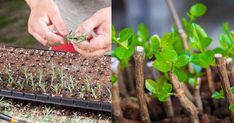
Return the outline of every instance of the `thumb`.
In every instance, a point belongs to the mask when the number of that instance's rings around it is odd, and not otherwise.
[[[101,24],[100,18],[101,17],[97,16],[97,14],[95,14],[81,24],[77,29],[75,32],[76,33],[80,33],[91,32],[92,31]]]

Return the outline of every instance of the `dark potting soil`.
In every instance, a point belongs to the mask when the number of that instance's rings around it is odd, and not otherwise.
[[[77,53],[70,53],[50,51],[31,49],[18,48],[8,47],[7,48],[3,47],[4,48],[0,48],[0,87],[8,89],[14,89],[19,91],[50,95],[55,96],[59,96],[80,99],[94,101],[99,101],[105,103],[111,103],[111,70],[110,66],[111,62],[111,57],[107,56],[95,57],[84,57]]]
[[[203,77],[202,82],[201,89],[200,89],[203,106],[203,114],[199,114],[199,118],[201,123],[231,123],[231,120],[229,115],[228,106],[225,100],[216,100],[211,98],[211,93],[209,90],[207,83],[207,79]],[[160,102],[155,98],[151,96],[148,97],[150,98],[147,98],[149,114],[153,123],[191,123],[188,113],[185,110],[181,105],[179,101],[176,96],[171,96],[171,99],[173,104],[174,112],[174,117],[167,117],[166,113],[165,112],[165,107],[162,102]],[[133,94],[133,97],[126,97],[122,98],[121,102],[121,106],[123,111],[124,119],[118,119],[113,122],[118,123],[141,123],[140,116],[139,105],[137,101],[136,96],[137,95]],[[215,80],[215,88],[216,90],[220,90],[221,84],[220,86],[219,77],[213,80]]]

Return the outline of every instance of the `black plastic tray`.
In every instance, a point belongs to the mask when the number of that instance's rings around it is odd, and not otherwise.
[[[60,97],[54,96],[54,97],[46,95],[41,94],[37,94],[22,92],[14,90],[2,89],[0,89],[0,97],[7,97],[7,98],[23,100],[31,101],[44,103],[57,105],[71,107],[83,109],[93,110],[96,111],[100,111],[104,112],[111,113],[112,109],[111,104],[106,103],[102,103],[95,101],[89,101],[74,99],[70,98]]]

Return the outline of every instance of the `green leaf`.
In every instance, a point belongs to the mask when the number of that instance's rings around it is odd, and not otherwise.
[[[232,94],[234,94],[234,86],[232,86],[231,89]]]
[[[170,62],[176,62],[176,61],[178,57],[178,56],[175,50],[169,49],[165,49],[161,52],[160,52],[159,56],[157,58],[161,57],[159,58],[166,61],[163,62],[169,61]]]
[[[147,27],[142,23],[138,25],[138,39],[140,42],[144,42],[147,41],[147,40],[149,36],[149,31]]]
[[[208,68],[210,64],[211,65],[213,61],[213,59],[212,59],[205,53],[201,53],[199,54],[192,54],[191,59],[192,63],[196,64],[202,67],[203,68]]]
[[[122,47],[118,47],[114,49],[115,55],[120,61],[123,59],[125,59],[131,57],[134,53],[134,47],[130,47],[128,50]]]
[[[210,96],[214,99],[224,99],[224,94],[223,90],[218,91],[220,92],[214,91],[216,92],[212,93],[212,96]]]
[[[152,51],[156,51],[159,47],[160,39],[157,35],[154,35],[150,37],[150,50]]]
[[[192,43],[192,45],[191,43],[192,47],[197,49],[201,51],[201,50],[205,50],[210,44],[212,40],[206,33],[202,27],[197,24],[193,23],[192,26],[192,31],[193,29],[192,33],[192,37],[190,38]]]
[[[220,34],[220,39],[219,37],[220,40],[220,44],[222,49],[223,48],[225,50],[229,48],[232,43],[232,42],[227,35],[222,34],[221,36]]]
[[[171,94],[172,89],[172,85],[168,83],[167,83],[166,79],[161,79],[160,81],[156,82],[150,79],[147,79],[145,82],[145,86],[147,89],[148,90],[152,93],[152,95],[156,97],[161,101],[162,101],[162,102],[167,100],[167,99]]]
[[[184,82],[187,80],[187,74],[181,69],[177,69],[175,68],[174,67],[173,72],[177,77],[179,81]]]
[[[192,24],[193,28],[195,28],[200,38],[201,37],[208,37],[207,33],[205,31],[200,25],[194,23]]]
[[[132,28],[126,28],[122,30],[121,30],[119,34],[120,34],[120,41],[125,41],[132,37],[134,34],[134,32]]]
[[[204,49],[205,49],[211,44],[212,40],[210,37],[203,37],[205,38],[201,38],[200,42],[201,44],[201,48]]]
[[[173,44],[171,43],[172,41],[173,33],[169,32],[171,33],[167,33],[162,36],[160,42],[160,47],[165,48],[171,48]]]
[[[234,112],[234,104],[230,104],[229,106],[229,110],[232,112]]]
[[[145,81],[145,85],[146,89],[153,93],[155,93],[157,89],[157,85],[155,81],[150,79],[148,79]]]
[[[115,56],[121,61],[124,57],[125,53],[127,50],[125,48],[121,47],[118,47],[114,49]]]
[[[193,5],[190,10],[190,12],[193,16],[198,17],[204,15],[207,9],[207,7],[201,3],[196,3],[198,4]]]
[[[197,84],[197,79],[193,77],[191,77],[188,79],[188,83],[192,86],[195,87]]]
[[[115,75],[112,75],[111,79],[112,83],[112,85],[116,83],[118,79]]]
[[[114,26],[112,24],[112,39],[115,38],[116,38],[116,31]]]
[[[226,21],[223,25],[223,30],[225,33],[229,33],[230,31],[230,24],[227,22]]]
[[[188,64],[190,58],[188,57],[190,56],[184,55],[180,55],[177,60],[174,64],[174,66],[178,67],[182,67],[186,65],[187,64]]]
[[[170,69],[171,71],[172,63],[167,64],[167,63],[164,62],[159,60],[155,60],[153,63],[154,68],[162,72],[168,72]]]

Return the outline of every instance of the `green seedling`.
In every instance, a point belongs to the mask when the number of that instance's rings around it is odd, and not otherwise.
[[[75,77],[74,79],[71,75],[69,78],[69,82],[66,83],[66,87],[69,91],[70,96],[71,95],[75,87],[74,85]]]
[[[172,85],[168,83],[167,84],[167,79],[164,77],[162,77],[158,79],[156,83],[154,80],[148,79],[147,79],[145,83],[145,88],[146,86],[147,90],[149,90],[153,96],[157,98],[162,102],[167,101],[167,98],[172,95],[171,90],[172,92]]]
[[[52,113],[53,109],[49,107],[44,106],[46,107],[45,108],[42,113],[43,113],[43,118],[41,119],[45,122],[51,122],[52,118],[50,114]]]
[[[112,99],[112,95],[111,90],[110,88],[106,87],[109,94],[108,93],[109,97],[109,101],[110,100]]]
[[[61,68],[60,73],[60,78],[61,84],[61,88],[63,88],[65,83],[64,80],[64,68]]]
[[[23,68],[23,71],[25,79],[26,85],[28,85],[29,80],[29,76],[28,69],[27,68]]]
[[[215,49],[216,53],[221,53],[225,58],[229,57],[234,58],[234,38],[230,28],[230,24],[227,22],[226,21],[223,25],[223,28],[224,34],[221,34],[219,38],[220,47],[216,48]]]
[[[18,78],[17,83],[22,90],[24,87],[24,81],[20,79],[19,80]]]
[[[60,90],[61,88],[59,83],[55,83],[57,84],[52,85],[52,87],[54,91],[56,94],[57,95],[61,94],[60,93]]]
[[[218,99],[217,100],[221,99],[225,99],[224,94],[224,92],[222,88],[221,90],[217,91],[214,92],[211,97],[214,99]],[[234,94],[234,86],[232,86],[231,89],[232,94]]]
[[[9,68],[7,66],[7,68],[6,72],[8,76],[7,83],[8,86],[11,87],[13,86],[15,80],[14,79],[13,74]]]
[[[90,83],[87,78],[86,80],[85,78],[85,83],[84,81],[85,87],[87,92],[90,92],[90,87],[91,89],[90,84]]]
[[[92,95],[96,100],[97,96],[95,90],[96,89],[91,88]]]
[[[56,67],[54,63],[52,63],[51,68],[51,75],[52,73],[51,80],[51,85],[53,85],[54,81],[56,78]]]
[[[99,95],[101,95],[103,86],[102,84],[97,83],[97,84]]]
[[[39,80],[38,84],[41,89],[42,89],[43,93],[46,93],[46,85],[44,80],[43,82],[43,70],[39,70]]]
[[[77,45],[78,44],[86,40],[87,40],[88,33],[87,35],[87,33],[77,34],[73,33],[75,32],[70,31],[70,33],[66,36],[66,40],[69,41],[73,42],[72,43]]]
[[[34,80],[33,73],[30,73],[29,75],[32,86],[32,90],[35,91],[36,89],[36,84]]]
[[[84,87],[83,88],[82,86],[81,91],[78,92],[79,97],[84,98],[85,91],[86,91]]]

